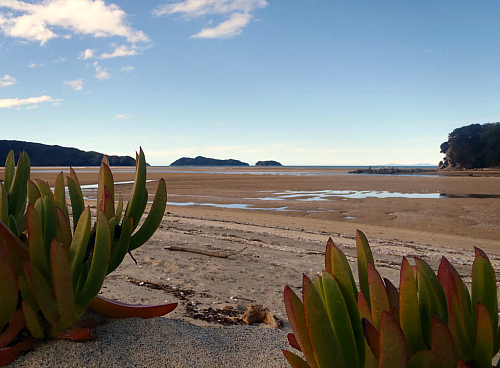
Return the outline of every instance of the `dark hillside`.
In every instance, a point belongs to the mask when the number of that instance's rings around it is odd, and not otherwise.
[[[71,148],[54,145],[47,145],[38,143],[10,140],[0,140],[0,165],[4,165],[7,155],[13,149],[17,160],[19,153],[23,150],[27,152],[30,158],[31,166],[100,166],[104,154],[92,151],[83,151],[75,148]],[[110,166],[135,166],[135,159],[129,156],[108,156]]]
[[[440,145],[441,152],[446,155],[443,161],[440,162],[439,169],[468,169],[491,168],[496,168],[500,167],[500,122],[495,123],[479,124],[474,124],[455,129],[448,136],[448,140]]]

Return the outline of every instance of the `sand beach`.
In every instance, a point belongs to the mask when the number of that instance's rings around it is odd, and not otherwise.
[[[358,228],[368,236],[379,271],[398,286],[399,282],[399,266],[402,256],[423,258],[435,269],[443,254],[456,266],[461,275],[470,276],[474,246],[484,249],[496,269],[500,269],[500,177],[486,172],[458,175],[352,175],[345,169],[311,168],[165,168],[149,167],[148,172],[148,191],[154,193],[157,178],[164,177],[167,183],[168,205],[161,226],[151,240],[133,253],[136,263],[128,256],[118,269],[107,277],[101,294],[107,297],[137,304],[179,303],[176,310],[164,317],[147,320],[109,320],[95,329],[95,340],[87,343],[59,341],[38,343],[36,349],[19,358],[13,367],[92,367],[99,366],[144,367],[148,366],[181,367],[287,367],[281,349],[289,349],[285,336],[290,330],[283,302],[283,288],[287,284],[300,293],[303,272],[312,278],[322,270],[325,246],[329,236],[343,249],[355,271],[355,233]],[[280,330],[266,324],[243,325],[240,318],[249,303],[262,305],[284,323]],[[88,205],[94,206],[98,168],[76,168]],[[116,184],[115,193],[129,194],[134,168],[112,168]],[[32,178],[40,178],[52,184],[58,172],[67,168],[32,168]]]

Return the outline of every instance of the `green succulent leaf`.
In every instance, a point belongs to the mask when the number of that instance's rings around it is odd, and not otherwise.
[[[45,278],[35,266],[30,261],[26,260],[24,262],[24,271],[29,288],[45,318],[52,325],[56,325],[59,319],[59,315],[56,301],[53,296],[51,288],[49,284]]]
[[[58,327],[62,330],[66,330],[74,324],[79,317],[76,311],[76,308],[70,266],[68,260],[68,249],[56,239],[53,239],[51,246],[51,255],[52,277],[57,306],[60,318]]]
[[[409,358],[406,368],[427,368],[431,367],[431,362],[434,356],[433,352],[429,350],[424,350],[418,352]]]
[[[80,277],[83,261],[90,236],[91,216],[89,206],[83,212],[79,219],[69,250],[68,259],[70,265],[73,289],[76,289]]]
[[[133,229],[136,228],[141,218],[145,204],[143,204],[144,200],[144,194],[146,190],[145,183],[146,185],[146,163],[144,153],[141,147],[139,154],[136,154],[136,162],[135,179],[134,184],[132,188],[132,192],[125,211],[125,215],[129,218],[133,218]]]
[[[9,214],[13,215],[17,222],[24,213],[26,208],[27,190],[27,183],[30,178],[30,161],[28,156],[25,152],[21,152],[19,156],[18,163],[11,186],[9,191]]]
[[[49,196],[53,198],[55,196],[54,195],[48,183],[44,181],[39,179],[35,179],[35,182],[39,190],[40,194],[42,198],[45,196]]]
[[[114,202],[114,198],[111,194],[111,193],[105,185],[102,191],[102,197],[100,203],[100,207],[97,207],[102,211],[103,211],[107,218],[109,220],[114,217],[115,217]]]
[[[111,273],[113,271],[120,265],[128,251],[131,236],[132,228],[132,221],[128,219],[128,217],[124,216],[121,227],[120,237],[117,244],[113,248],[111,251],[108,267],[107,274]]]
[[[498,307],[497,288],[495,271],[492,266],[486,254],[480,248],[475,248],[475,259],[472,271],[472,291],[471,295],[472,311],[472,323],[476,325],[476,319],[479,314],[477,311],[477,306],[479,302],[486,308],[490,317],[492,326],[494,326],[493,335],[493,339],[496,339],[496,328],[498,325]]]
[[[44,328],[43,327],[43,323],[38,314],[26,300],[22,300],[22,308],[24,316],[26,322],[26,326],[33,337],[37,339],[43,339],[45,336]]]
[[[372,353],[378,361],[380,354],[380,332],[366,318],[363,318],[362,323],[365,337],[368,345]]]
[[[0,221],[6,224],[7,224],[8,220],[8,199],[7,192],[4,185],[0,181]]]
[[[28,203],[33,204],[33,206],[36,202],[41,196],[40,192],[37,185],[31,180],[28,180],[27,185],[27,189]]]
[[[69,214],[66,201],[65,185],[63,172],[61,171],[58,175],[55,182],[54,195],[54,201],[57,207],[59,207],[63,212],[65,216],[68,220],[69,222]]]
[[[433,359],[431,363],[431,367],[436,368],[454,368],[456,365],[456,361],[454,355],[453,339],[450,331],[447,325],[440,319],[436,316],[432,315],[430,316],[431,324],[431,350],[433,351],[434,355]]]
[[[379,368],[397,368],[406,367],[407,361],[407,350],[405,341],[405,337],[402,330],[392,315],[389,312],[383,311],[380,332],[380,345]]]
[[[419,301],[426,304],[430,313],[437,316],[447,324],[448,318],[448,308],[446,298],[446,296],[437,276],[428,264],[419,258],[415,258],[416,265],[418,270],[417,275],[417,281]]]
[[[365,318],[366,319],[373,325],[373,320],[371,312],[365,297],[363,293],[359,290],[358,297],[358,301],[357,303],[360,316],[361,319]]]
[[[358,352],[358,346],[360,345],[364,348],[364,340],[358,342],[353,331],[354,327],[351,320],[347,305],[341,290],[335,278],[327,272],[323,272],[322,277],[322,282],[323,286],[326,310],[331,323],[332,328],[339,344],[340,351],[343,357],[347,367],[355,368],[360,367],[360,362]],[[360,325],[355,328],[361,327],[361,333],[362,327],[358,316],[357,322]],[[364,353],[363,358],[362,362],[364,362]]]
[[[444,256],[438,270],[438,278],[444,290],[447,300],[449,318],[448,323],[453,339],[455,351],[455,357],[458,359],[462,358],[466,361],[473,359],[474,355],[473,343],[475,339],[476,328],[472,326],[471,305],[471,301],[469,293],[459,274]]]
[[[71,227],[69,222],[69,218],[65,215],[63,211],[60,207],[56,207],[56,211],[57,219],[56,217],[57,225],[57,238],[62,244],[68,248],[72,241],[72,236]]]
[[[43,224],[44,228],[44,232],[45,247],[46,257],[49,261],[50,257],[50,253],[51,243],[54,238],[57,238],[57,212],[55,203],[52,196],[45,195],[43,198],[44,218]]]
[[[319,367],[335,366],[341,368],[346,367],[346,363],[340,349],[338,341],[331,326],[329,318],[321,297],[313,283],[308,277],[304,275],[303,280],[303,288],[304,312],[306,324],[313,352]]]
[[[21,292],[22,300],[30,304],[30,305],[33,309],[38,310],[38,308],[37,303],[30,289],[25,276],[21,275],[18,278],[19,284],[19,288]]]
[[[123,214],[123,198],[121,194],[119,194],[119,199],[116,211],[116,216],[118,220],[118,224],[120,222]]]
[[[306,358],[307,361],[312,368],[318,368],[318,364],[314,355],[308,333],[304,312],[304,306],[299,298],[289,286],[285,286],[284,297],[286,311],[290,325],[301,350]]]
[[[356,235],[357,258],[358,262],[358,270],[359,282],[360,288],[364,295],[369,306],[371,306],[370,296],[368,283],[367,266],[368,263],[374,265],[374,261],[373,256],[366,237],[361,231],[357,230]]]
[[[29,203],[27,211],[28,225],[28,233],[30,257],[31,261],[39,271],[43,274],[46,279],[50,279],[50,266],[49,261],[46,255],[45,244],[45,240],[44,238],[42,224],[38,214],[33,204]]]
[[[311,368],[309,364],[300,357],[292,352],[284,350],[283,351],[285,357],[290,364],[293,368]]]
[[[115,215],[114,206],[114,185],[113,176],[108,164],[105,161],[104,157],[108,158],[104,155],[103,160],[100,168],[99,175],[98,185],[97,202],[97,208],[103,210],[107,216],[108,220]],[[105,199],[106,203],[103,207],[102,205],[102,200]],[[104,193],[107,191],[109,193]]]
[[[411,356],[415,354],[419,351],[427,349],[424,340],[421,326],[421,322],[416,282],[412,268],[407,259],[403,257],[403,261],[400,273],[400,298],[399,302],[400,324],[405,337],[409,355]]]
[[[318,364],[314,355],[308,333],[305,317],[303,303],[295,293],[289,286],[285,286],[284,293],[284,299],[287,315],[289,319],[289,322],[295,337],[307,361],[312,368],[318,368]]]
[[[78,178],[73,168],[70,168],[70,175],[67,179],[68,189],[70,197],[72,210],[73,222],[73,228],[75,231],[80,216],[85,209],[84,200],[81,188],[79,183]]]
[[[334,276],[344,294],[348,292],[352,294],[355,300],[357,299],[358,291],[352,272],[346,257],[342,250],[335,245],[331,238],[329,238],[327,243],[325,257],[325,270]]]
[[[491,368],[492,363],[494,343],[493,332],[493,328],[489,313],[486,307],[480,302],[478,302],[476,310],[477,310],[477,330],[475,344],[475,360],[478,368]]]
[[[3,327],[8,323],[16,310],[18,299],[17,278],[13,266],[8,261],[7,256],[4,251],[0,248],[0,331],[2,331]]]
[[[111,239],[109,225],[108,221],[104,213],[101,211],[98,216],[97,222],[95,243],[88,276],[82,290],[76,297],[77,313],[81,314],[99,292],[104,281],[106,275],[110,253],[111,245]]]
[[[11,343],[18,335],[26,325],[24,317],[21,309],[17,309],[12,316],[7,327],[5,329],[0,335],[0,349],[5,347]]]
[[[158,184],[158,185],[154,200],[148,215],[144,222],[138,231],[133,234],[131,239],[129,248],[132,250],[136,249],[147,241],[155,232],[162,221],[166,205],[166,200],[167,196],[165,180],[161,179]]]
[[[7,256],[11,264],[14,265],[16,274],[18,275],[23,274],[23,259],[29,259],[29,248],[17,237],[11,232],[7,225],[0,221],[0,247],[3,246]]]
[[[8,154],[6,158],[5,167],[4,184],[6,188],[6,191],[10,193],[10,189],[15,175],[15,155],[13,150],[11,150]]]
[[[371,314],[373,319],[373,323],[377,330],[380,330],[381,321],[382,315],[384,311],[391,312],[388,295],[383,281],[380,275],[373,265],[374,264],[368,263],[367,266],[367,275],[369,287],[369,294],[371,302]]]
[[[15,236],[19,238],[20,234],[18,227],[17,222],[15,218],[12,214],[9,214],[8,221],[8,226],[10,230]]]

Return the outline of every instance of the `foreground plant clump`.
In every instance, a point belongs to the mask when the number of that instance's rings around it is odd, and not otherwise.
[[[491,368],[493,358],[500,350],[500,330],[498,326],[498,304],[495,272],[486,254],[475,247],[475,259],[472,270],[472,288],[470,292],[454,267],[443,257],[436,275],[429,265],[417,257],[413,267],[404,257],[401,266],[399,291],[388,279],[382,279],[375,267],[373,257],[365,235],[357,231],[357,261],[360,291],[356,286],[351,269],[343,252],[329,239],[326,249],[325,270],[314,282],[304,275],[302,301],[289,286],[285,286],[284,297],[287,313],[293,332],[288,338],[291,345],[302,352],[305,359],[289,351],[284,351],[286,358],[294,368],[316,367],[321,368],[327,367],[432,368]]]
[[[6,160],[4,182],[0,184],[0,366],[8,365],[15,360],[19,353],[33,348],[35,339],[66,338],[76,340],[89,340],[91,336],[88,329],[73,326],[89,307],[108,316],[118,318],[139,317],[146,318],[163,315],[175,309],[176,303],[153,306],[135,306],[112,301],[98,296],[106,275],[118,267],[127,253],[141,246],[154,234],[162,219],[166,204],[166,187],[164,179],[160,180],[149,214],[140,227],[139,222],[147,205],[148,195],[146,188],[146,162],[142,148],[136,156],[135,181],[125,211],[121,194],[115,209],[114,181],[105,155],[99,173],[96,222],[92,224],[90,207],[85,207],[81,188],[75,171],[71,169],[67,181],[71,207],[71,220],[66,200],[66,189],[63,173],[58,174],[53,190],[48,183],[40,180],[30,180],[30,162],[27,154],[21,151],[16,169],[14,151],[10,152]]]

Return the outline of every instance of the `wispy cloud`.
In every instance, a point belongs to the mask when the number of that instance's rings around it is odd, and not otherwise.
[[[34,68],[38,65],[35,63],[31,63],[27,65],[29,68]]]
[[[99,58],[101,59],[105,59],[119,57],[137,55],[139,54],[136,45],[129,46],[125,45],[121,45],[121,46],[116,47],[114,51],[111,53],[105,53],[101,54]]]
[[[257,9],[266,7],[269,3],[265,0],[184,0],[184,1],[163,5],[156,8],[153,12],[154,15],[159,16],[174,14],[181,14],[187,19],[197,18],[207,15],[221,15],[230,17],[216,26],[211,28],[205,28],[198,33],[192,36],[192,38],[217,38],[232,37],[241,33],[243,28],[248,25],[253,16],[252,13]]]
[[[127,119],[131,117],[133,115],[131,114],[120,114],[116,115],[113,119],[116,120],[123,119]]]
[[[107,4],[102,0],[46,0],[42,2],[30,3],[17,0],[1,0],[0,8],[6,8],[10,11],[0,13],[0,30],[10,37],[20,38],[30,41],[38,41],[42,45],[51,39],[59,37],[70,38],[72,34],[83,35],[89,35],[95,37],[110,37],[117,36],[126,38],[131,43],[150,41],[148,37],[144,32],[136,30],[129,26],[126,13],[115,4]]]
[[[19,107],[25,105],[31,105],[31,106],[44,102],[51,102],[56,103],[62,100],[58,99],[54,99],[50,96],[44,95],[43,96],[37,97],[33,97],[25,99],[21,99],[17,98],[13,99],[0,99],[0,108],[6,108]]]
[[[0,87],[6,87],[17,84],[17,80],[13,77],[6,74],[4,77],[0,77]]]
[[[121,71],[128,72],[130,72],[134,70],[134,67],[130,66],[125,66],[127,67],[123,67],[119,70]]]
[[[95,68],[95,75],[93,76],[99,80],[105,80],[111,78],[111,74],[108,73],[106,69],[100,66],[99,66],[97,62],[94,62],[93,65]]]
[[[249,13],[233,13],[228,20],[221,23],[217,26],[212,28],[205,28],[197,34],[190,37],[192,38],[225,38],[232,37],[241,33],[243,28],[249,23],[252,17]]]
[[[79,54],[78,59],[85,60],[94,58],[95,59],[107,59],[111,58],[128,56],[139,55],[145,50],[149,48],[149,46],[144,47],[140,47],[135,44],[130,46],[126,45],[115,46],[113,51],[109,53],[105,52],[100,55],[96,55],[96,51],[92,49],[87,49]]]
[[[65,85],[69,85],[72,89],[76,91],[80,91],[83,89],[83,85],[84,83],[82,79],[80,78],[81,79],[66,81],[64,83]]]

